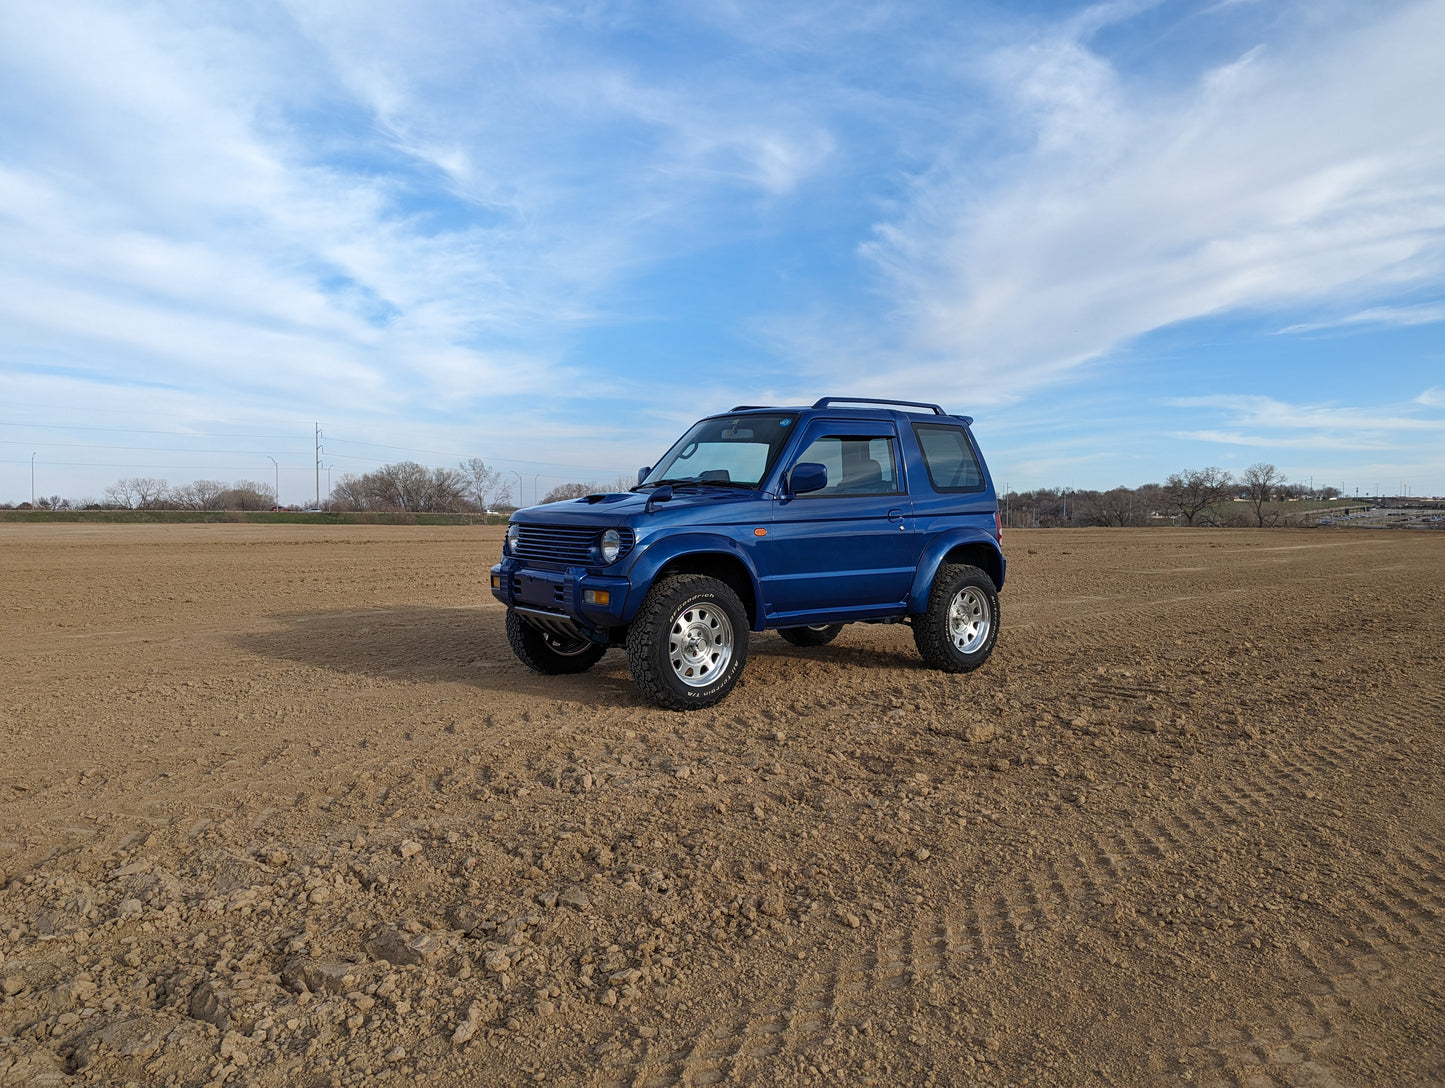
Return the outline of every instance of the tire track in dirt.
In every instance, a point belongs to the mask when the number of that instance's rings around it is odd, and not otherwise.
[[[1337,899],[1329,906],[1337,916],[1356,919],[1352,945],[1332,952],[1320,951],[1301,937],[1286,950],[1285,970],[1297,995],[1286,1001],[1266,1004],[1202,1038],[1193,1050],[1199,1065],[1195,1079],[1167,1078],[1156,1082],[1159,1086],[1195,1084],[1200,1088],[1268,1088],[1275,1085],[1346,1088],[1367,1082],[1343,1074],[1333,1065],[1345,1039],[1365,1035],[1377,1005],[1390,1000],[1405,978],[1437,971],[1441,948],[1441,919],[1445,898],[1445,853],[1437,837],[1413,828],[1414,840],[1402,846],[1386,845],[1375,851],[1381,862],[1367,878],[1336,884]],[[1436,720],[1440,699],[1429,691],[1391,701],[1389,712],[1372,705],[1357,720],[1347,716],[1352,708],[1339,708],[1339,724],[1260,770],[1260,790],[1234,789],[1233,784],[1219,783],[1228,799],[1217,806],[1218,812],[1252,816],[1273,808],[1286,798],[1318,797],[1305,786],[1337,781],[1342,770],[1358,768],[1363,754],[1377,749],[1379,738],[1399,734],[1398,720]]]

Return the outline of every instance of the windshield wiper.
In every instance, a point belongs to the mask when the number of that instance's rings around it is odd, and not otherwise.
[[[715,487],[754,490],[759,485],[738,481],[706,480],[695,477],[687,478],[668,478],[641,486],[653,487],[667,485],[671,485],[675,487]]]

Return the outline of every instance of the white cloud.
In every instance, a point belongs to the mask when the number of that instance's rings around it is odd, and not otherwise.
[[[1415,399],[1416,403],[1431,407],[1445,407],[1445,386],[1437,386],[1424,391]]]
[[[1251,434],[1218,430],[1171,431],[1172,437],[1207,443],[1273,449],[1303,449],[1324,451],[1343,450],[1391,450],[1407,448],[1397,443],[1361,437],[1358,432],[1341,432],[1319,433],[1301,436],[1284,436],[1277,434]]]
[[[1420,417],[1396,413],[1382,414],[1377,409],[1343,406],[1290,404],[1271,397],[1251,395],[1213,395],[1207,396],[1170,398],[1165,402],[1172,406],[1189,409],[1218,409],[1229,415],[1238,426],[1267,427],[1277,431],[1316,430],[1346,436],[1367,433],[1427,432],[1445,430],[1445,419]]]
[[[867,252],[887,278],[906,355],[921,361],[911,377],[948,390],[984,385],[1018,392],[1050,381],[1143,333],[1192,318],[1273,307],[1366,300],[1380,293],[1438,279],[1445,267],[1445,79],[1436,44],[1445,37],[1445,3],[1432,1],[1387,8],[1373,23],[1343,23],[1328,32],[1301,25],[1294,40],[1256,50],[1202,76],[1183,94],[1124,79],[1074,31],[1000,51],[983,67],[997,95],[1033,125],[1033,144],[1000,180],[984,188],[957,170],[922,178],[905,214],[881,224]]]
[[[1343,315],[1324,321],[1291,325],[1280,329],[1280,334],[1303,333],[1354,326],[1365,327],[1410,327],[1445,322],[1445,302],[1405,306],[1378,306]]]

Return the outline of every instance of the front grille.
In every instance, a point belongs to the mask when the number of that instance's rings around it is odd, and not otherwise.
[[[515,557],[526,560],[561,563],[573,565],[593,565],[599,562],[592,550],[606,528],[520,524],[518,541],[514,551]],[[621,540],[619,560],[630,551],[635,541],[632,529],[617,529]]]

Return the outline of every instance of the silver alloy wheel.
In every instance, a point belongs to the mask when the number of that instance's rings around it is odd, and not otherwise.
[[[733,629],[726,613],[718,606],[709,602],[698,602],[687,606],[676,615],[668,634],[668,659],[677,678],[688,687],[704,687],[712,683],[725,672],[733,653]]]
[[[957,593],[951,602],[948,613],[948,627],[950,640],[958,653],[967,654],[976,650],[987,641],[993,623],[988,600],[984,593],[972,586],[966,586]]]

